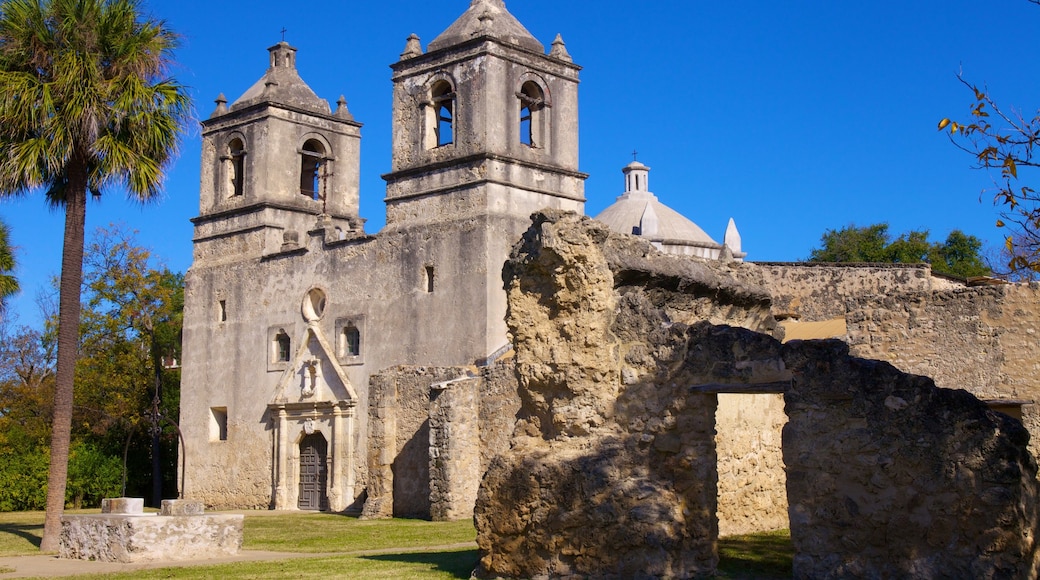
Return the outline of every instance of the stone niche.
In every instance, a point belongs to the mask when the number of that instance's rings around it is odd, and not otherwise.
[[[717,455],[714,436],[717,392],[783,392],[789,421],[782,434],[796,578],[903,577],[1037,578],[1038,483],[1036,462],[1027,450],[1028,434],[1019,421],[992,411],[967,392],[936,388],[930,379],[903,373],[886,363],[853,358],[841,341],[779,343],[766,292],[756,282],[756,266],[677,260],[657,253],[635,238],[612,234],[590,220],[571,214],[546,211],[533,215],[534,222],[503,270],[522,406],[510,449],[493,460],[479,487],[475,516],[481,558],[476,577],[693,578],[713,575],[717,564]]]

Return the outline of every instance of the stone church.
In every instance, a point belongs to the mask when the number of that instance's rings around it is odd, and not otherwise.
[[[369,375],[393,365],[483,365],[508,350],[501,268],[513,243],[528,228],[530,213],[544,207],[583,212],[585,175],[578,169],[578,70],[559,37],[548,51],[496,0],[474,0],[467,11],[423,50],[418,37],[411,36],[393,69],[393,160],[386,181],[386,228],[376,235],[366,234],[358,211],[360,128],[341,99],[334,109],[313,93],[295,70],[296,50],[284,41],[271,47],[267,73],[230,105],[221,95],[214,113],[204,123],[199,217],[194,218],[194,257],[186,282],[181,426],[185,437],[185,493],[216,506],[344,510],[353,506],[365,487]]]
[[[473,0],[467,11],[424,48],[414,34],[393,66],[393,145],[391,171],[386,176],[386,227],[377,234],[366,233],[359,211],[360,126],[341,99],[331,108],[296,73],[296,49],[283,41],[270,48],[268,71],[230,104],[222,95],[203,127],[199,215],[194,220],[194,262],[186,277],[181,400],[185,495],[217,508],[359,511],[375,516],[469,517],[481,474],[496,451],[507,447],[518,402],[511,369],[502,268],[513,244],[529,229],[531,213],[546,208],[584,213],[584,175],[578,166],[578,68],[558,35],[547,50],[507,11],[502,0]],[[855,355],[888,361],[905,371],[930,375],[942,386],[966,389],[1020,415],[1032,433],[1040,432],[1034,352],[1040,347],[1040,286],[978,286],[933,275],[927,265],[850,266],[747,263],[732,220],[720,244],[649,191],[649,167],[635,161],[624,168],[624,193],[596,218],[617,232],[636,235],[675,259],[711,259],[759,278],[772,295],[773,315],[791,338],[843,338]],[[720,531],[726,534],[788,525],[780,431],[786,421],[781,395],[720,393],[717,426]]]

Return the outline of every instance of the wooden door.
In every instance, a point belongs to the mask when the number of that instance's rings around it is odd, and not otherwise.
[[[300,472],[298,508],[302,510],[319,510],[324,511],[328,509],[327,486],[327,443],[323,435],[318,432],[305,437],[300,443]]]

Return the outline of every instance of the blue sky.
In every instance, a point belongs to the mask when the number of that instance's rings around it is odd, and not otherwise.
[[[996,246],[1002,241],[990,195],[991,175],[970,168],[971,158],[955,149],[935,127],[942,117],[966,118],[973,95],[955,79],[960,69],[968,80],[986,85],[999,102],[1017,105],[1031,118],[1040,102],[1040,75],[1033,60],[1040,8],[1023,0],[944,0],[851,2],[828,0],[775,2],[678,0],[545,2],[506,0],[507,8],[547,47],[560,32],[574,61],[581,66],[580,105],[581,170],[588,173],[586,214],[595,215],[623,192],[621,169],[638,149],[640,161],[651,167],[650,190],[720,241],[730,216],[735,219],[751,261],[789,261],[805,258],[826,229],[888,221],[893,232],[924,228],[940,239],[957,227]],[[396,61],[410,32],[420,35],[424,47],[468,7],[468,0],[299,3],[252,1],[152,0],[145,8],[184,36],[174,74],[194,94],[197,118],[208,118],[219,92],[234,100],[266,71],[267,47],[284,38],[298,48],[298,70],[318,95],[333,103],[343,93],[362,128],[361,211],[370,233],[382,228],[384,183],[379,176],[390,168],[391,63]],[[194,123],[184,138],[161,201],[143,207],[127,201],[121,191],[110,191],[88,207],[88,230],[120,221],[140,231],[137,239],[169,267],[184,272],[191,263],[191,219],[198,213],[200,134]],[[40,195],[0,202],[0,217],[11,227],[23,290],[10,305],[21,323],[38,324],[35,296],[59,270],[63,217],[47,209]]]

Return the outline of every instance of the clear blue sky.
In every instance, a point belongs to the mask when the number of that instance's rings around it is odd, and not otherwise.
[[[940,239],[957,227],[995,246],[1002,240],[990,194],[979,194],[992,183],[989,174],[970,169],[970,157],[956,150],[935,127],[942,117],[966,118],[973,95],[956,80],[958,70],[1031,118],[1040,102],[1040,78],[1034,58],[1040,8],[1023,0],[968,0],[731,2],[684,0],[542,2],[507,0],[507,8],[547,47],[560,32],[574,61],[582,66],[580,92],[581,169],[591,175],[586,183],[587,213],[594,216],[623,191],[621,169],[638,149],[640,161],[652,167],[650,190],[720,241],[730,216],[735,219],[751,261],[786,261],[804,259],[826,229],[888,221],[893,232],[924,228]],[[333,102],[343,93],[362,128],[361,209],[370,233],[382,228],[384,183],[379,176],[390,169],[391,63],[396,61],[410,33],[417,33],[425,46],[467,8],[469,0],[385,0],[381,2],[314,2],[154,0],[145,7],[184,36],[175,76],[192,90],[198,118],[208,117],[219,92],[234,100],[266,71],[267,47],[284,38],[298,48],[299,73],[321,97]],[[191,265],[191,217],[197,216],[200,145],[198,125],[190,127],[160,202],[143,207],[128,202],[119,190],[88,206],[88,229],[121,221],[140,231],[138,239],[173,270],[184,271]],[[0,217],[11,226],[23,291],[10,305],[22,324],[39,323],[35,295],[59,271],[63,220],[36,195],[21,200],[0,202]]]

